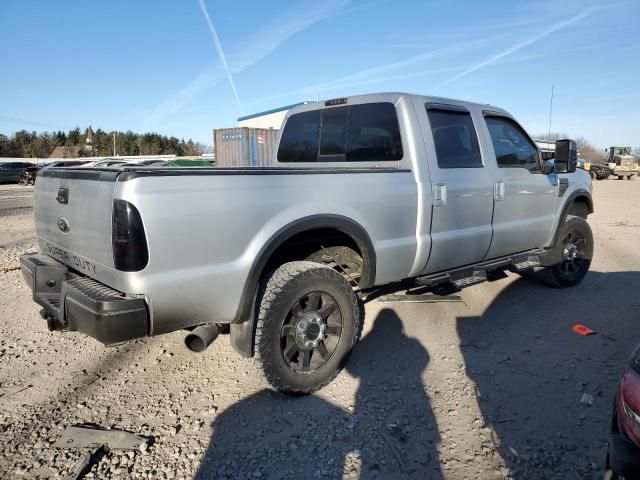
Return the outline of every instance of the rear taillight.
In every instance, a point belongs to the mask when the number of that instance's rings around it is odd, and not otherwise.
[[[112,234],[112,241],[114,264],[116,269],[129,272],[142,270],[147,265],[148,259],[148,252],[145,234],[141,217],[137,209],[129,202],[122,200],[114,200],[113,209]]]

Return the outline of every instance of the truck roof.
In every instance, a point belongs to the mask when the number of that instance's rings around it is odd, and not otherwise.
[[[396,104],[403,98],[408,98],[417,99],[425,103],[438,103],[463,106],[469,109],[485,109],[505,114],[511,116],[508,112],[500,108],[488,104],[484,104],[462,100],[443,97],[416,94],[404,92],[383,92],[377,93],[339,97],[335,99],[329,99],[317,101],[310,101],[293,107],[288,113],[289,115],[301,112],[334,106],[327,103],[334,101],[343,101],[340,103],[335,103],[335,106],[345,104],[353,104],[383,102],[388,102]]]

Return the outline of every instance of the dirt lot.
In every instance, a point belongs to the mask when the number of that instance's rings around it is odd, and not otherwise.
[[[223,337],[201,356],[185,350],[182,332],[108,348],[78,334],[48,333],[17,267],[19,253],[34,247],[31,189],[0,185],[0,478],[61,477],[84,452],[51,447],[66,425],[89,423],[126,430],[153,437],[153,444],[146,451],[107,454],[86,476],[98,478],[363,478],[459,479],[513,478],[534,479],[601,478],[610,412],[617,377],[629,353],[640,339],[640,182],[601,181],[595,184],[596,213],[589,218],[597,241],[592,271],[578,289],[552,290],[513,275],[506,279],[474,286],[462,292],[462,302],[426,304],[367,304],[365,333],[343,373],[332,384],[313,397],[288,397],[267,391],[251,377],[244,361],[232,351],[227,337]],[[600,333],[583,338],[570,330],[579,321]],[[594,397],[592,406],[579,402],[584,392]]]

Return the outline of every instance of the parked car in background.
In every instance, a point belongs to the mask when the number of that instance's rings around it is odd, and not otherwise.
[[[172,166],[170,162],[163,160],[154,159],[137,161],[129,159],[114,159],[111,158],[82,164],[83,167],[102,168],[106,168],[130,166],[140,167],[141,166]]]
[[[620,379],[613,410],[607,460],[607,479],[635,479],[640,478],[640,344],[634,352],[627,368]]]
[[[0,164],[0,183],[15,183],[19,182],[23,175],[25,170],[30,167],[36,166],[30,162],[4,162]]]
[[[44,168],[61,167],[67,167],[80,166],[86,164],[87,162],[83,160],[62,160],[60,161],[56,161],[48,163],[43,165]]]
[[[38,164],[27,167],[24,171],[18,183],[25,186],[31,185],[35,185],[35,181],[39,170],[45,167],[45,164]]]
[[[157,167],[160,166],[166,167],[167,166],[172,166],[171,162],[162,160],[147,160],[145,161],[139,162],[138,165],[151,166]],[[130,163],[134,163],[136,162],[132,162]]]
[[[121,160],[105,159],[107,160],[102,160],[90,162],[80,165],[83,167],[101,168],[105,168],[126,163],[129,163],[125,160]]]
[[[51,162],[44,164],[33,164],[25,169],[18,183],[26,186],[31,185],[35,185],[36,180],[38,171],[44,168],[77,167],[87,163],[83,161],[71,160],[64,160],[62,161],[57,161]]]

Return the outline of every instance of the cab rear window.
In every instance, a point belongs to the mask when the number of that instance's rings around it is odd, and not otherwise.
[[[277,156],[279,162],[313,162],[317,161],[319,141],[320,123],[320,110],[305,112],[293,115],[289,118],[282,134]]]
[[[394,104],[385,102],[330,108],[291,115],[285,125],[277,155],[278,162],[327,162],[397,161],[402,159],[403,153],[399,126]]]

